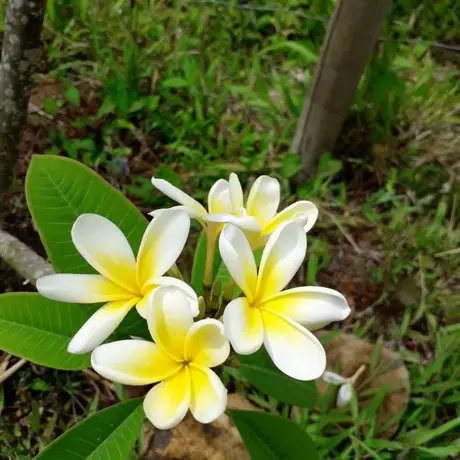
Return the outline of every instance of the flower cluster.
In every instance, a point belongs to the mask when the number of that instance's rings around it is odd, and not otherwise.
[[[157,383],[148,393],[144,401],[144,410],[153,425],[161,429],[171,428],[181,421],[189,409],[197,421],[208,423],[220,416],[226,408],[227,392],[219,378],[211,369],[225,362],[230,354],[230,344],[238,354],[252,354],[264,345],[273,362],[283,372],[294,379],[311,380],[320,377],[325,370],[326,358],[322,345],[311,332],[331,322],[345,319],[350,311],[345,298],[335,290],[319,287],[301,287],[285,289],[303,262],[307,247],[306,233],[312,228],[319,214],[315,205],[307,201],[298,201],[279,213],[280,191],[279,181],[264,175],[255,180],[245,203],[242,188],[236,174],[231,174],[228,181],[219,179],[208,193],[208,211],[198,202],[165,180],[152,178],[153,185],[181,205],[152,212],[153,219],[146,229],[136,258],[127,239],[116,225],[104,217],[93,214],[82,214],[73,225],[71,236],[76,249],[98,274],[56,274],[43,277],[37,281],[37,289],[44,296],[58,301],[103,304],[87,321],[69,343],[68,352],[77,354],[91,352],[92,367],[101,375],[113,381],[130,385],[143,385]],[[206,264],[203,285],[210,286],[213,280],[213,269],[217,240],[222,261],[243,295],[228,302],[222,317],[194,320],[199,314],[199,300],[193,289],[179,278],[165,275],[179,273],[175,264],[185,245],[190,230],[190,218],[194,218],[202,225],[207,241]],[[136,338],[102,344],[115,330],[133,307],[146,320],[153,342]],[[263,247],[260,265],[256,264],[253,251]]]

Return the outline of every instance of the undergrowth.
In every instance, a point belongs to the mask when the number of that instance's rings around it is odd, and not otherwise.
[[[387,346],[400,353],[410,373],[412,390],[408,410],[401,418],[399,431],[390,440],[377,437],[375,427],[380,393],[366,410],[359,410],[356,399],[347,409],[332,409],[324,413],[297,413],[296,417],[316,439],[324,458],[421,459],[454,457],[460,453],[459,286],[460,201],[459,196],[460,104],[458,54],[448,48],[460,42],[460,12],[456,0],[396,2],[389,12],[370,64],[363,76],[335,151],[322,157],[315,178],[299,186],[292,179],[300,169],[298,158],[288,150],[309,86],[334,2],[295,0],[250,5],[233,2],[128,1],[48,0],[41,71],[32,97],[27,134],[41,142],[31,142],[22,154],[41,153],[66,155],[92,166],[125,192],[145,211],[171,204],[151,188],[150,177],[155,174],[179,185],[203,201],[212,182],[234,170],[248,185],[261,173],[278,176],[286,193],[283,199],[287,204],[297,197],[317,202],[321,211],[319,222],[309,241],[309,256],[303,272],[305,280],[343,290],[355,310],[344,329],[374,342],[380,337]],[[62,425],[57,423],[58,407],[50,416],[36,405],[29,411],[13,428],[0,455],[26,454],[46,442]],[[59,395],[68,384],[50,372],[43,379],[27,368],[17,375],[17,395],[23,394],[24,386],[40,392],[42,406],[48,393]],[[292,410],[253,392],[244,381],[233,375],[239,390],[265,409],[291,414]],[[78,403],[68,423],[73,423],[93,402]],[[15,404],[10,389],[4,404]]]

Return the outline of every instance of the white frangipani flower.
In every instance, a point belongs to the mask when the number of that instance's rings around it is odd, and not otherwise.
[[[68,347],[68,352],[77,354],[88,352],[101,343],[114,331],[134,305],[145,318],[148,297],[159,285],[174,285],[184,290],[187,296],[190,310],[194,315],[198,314],[198,300],[194,291],[184,282],[176,278],[162,276],[175,264],[183,248],[189,233],[190,219],[184,211],[170,209],[166,211],[152,220],[144,233],[137,257],[137,262],[127,239],[116,225],[104,217],[96,214],[83,214],[74,223],[71,233],[73,243],[81,255],[99,274],[57,274],[45,276],[37,280],[37,288],[41,295],[54,300],[79,303],[92,303],[107,302],[92,315],[72,339]]]
[[[184,209],[192,218],[196,218],[204,226],[206,222],[225,223],[232,223],[245,230],[259,232],[263,235],[269,235],[282,224],[291,220],[296,220],[300,222],[306,233],[312,228],[318,218],[318,208],[310,201],[299,201],[289,206],[282,211],[277,213],[280,202],[280,185],[278,179],[263,175],[258,177],[251,187],[245,206],[243,191],[238,177],[235,173],[231,173],[228,181],[220,178],[210,190],[208,197],[208,211],[197,201],[164,179],[152,178],[152,185],[163,193],[180,204],[180,208]],[[159,211],[152,211],[153,216]]]
[[[226,225],[220,236],[219,245],[221,256],[233,279],[243,292],[245,296],[233,300],[226,307],[223,317],[226,334],[236,352],[240,354],[252,354],[264,344],[275,365],[282,371],[291,377],[301,380],[311,380],[320,377],[325,370],[326,360],[325,352],[320,342],[310,331],[315,330],[331,322],[345,319],[350,314],[350,309],[343,295],[334,290],[321,287],[300,287],[282,291],[298,270],[305,256],[306,250],[306,236],[300,222],[292,221],[283,224],[271,235],[264,249],[258,272],[250,245],[244,233],[237,227],[230,224]]]
[[[127,385],[144,385],[161,382],[149,391],[144,401],[144,411],[151,422],[157,429],[170,429],[179,423],[184,417],[189,409],[196,420],[202,423],[212,422],[224,412],[227,404],[227,391],[219,378],[210,368],[220,365],[227,359],[230,349],[228,341],[224,336],[222,323],[214,319],[204,319],[194,323],[185,292],[175,287],[161,286],[153,293],[147,315],[149,329],[155,343],[143,340],[124,340],[101,345],[92,352],[92,366],[94,370],[107,379]]]
[[[185,210],[191,218],[196,218],[207,232],[208,250],[207,270],[205,278],[205,285],[211,284],[211,274],[210,270],[214,253],[216,239],[224,224],[232,223],[245,231],[253,248],[262,247],[269,235],[285,222],[292,220],[299,221],[306,233],[312,228],[318,216],[318,208],[310,201],[299,201],[289,206],[282,211],[277,213],[280,202],[280,185],[277,179],[264,175],[257,178],[250,189],[247,200],[245,205],[243,191],[238,177],[235,173],[231,173],[228,181],[220,178],[212,187],[208,196],[208,210],[197,201],[164,179],[152,178],[153,186],[172,199],[181,204],[177,208]],[[150,214],[155,215],[163,210],[156,210]]]

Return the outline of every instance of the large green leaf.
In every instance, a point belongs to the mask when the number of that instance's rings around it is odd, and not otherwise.
[[[239,355],[240,365],[239,369],[243,376],[253,384],[260,391],[277,399],[278,401],[302,407],[312,407],[315,405],[317,396],[315,383],[311,381],[302,381],[291,378],[276,368],[265,349],[260,349],[258,352],[251,355]]]
[[[48,367],[66,370],[82,369],[89,366],[89,355],[73,355],[67,352],[67,347],[70,340],[76,332],[83,324],[94,310],[93,307],[57,302],[42,297],[35,293],[9,293],[0,295],[0,349],[17,356]]]
[[[143,421],[143,412],[140,398],[123,402],[96,413],[82,421],[62,435],[35,457],[36,460],[127,460],[134,444],[140,434]]]
[[[71,273],[90,273],[94,271],[80,255],[73,245],[71,238],[71,228],[78,216],[84,213],[96,213],[104,216],[116,224],[123,232],[129,241],[134,251],[138,250],[143,233],[147,225],[147,220],[137,208],[124,196],[93,171],[82,164],[68,158],[44,155],[35,155],[32,160],[26,178],[26,193],[27,201],[30,211],[48,255],[56,271]]]
[[[300,459],[319,460],[314,443],[307,433],[297,424],[283,417],[271,414],[251,411],[237,410],[228,410],[229,414],[241,435],[252,460],[296,460]]]

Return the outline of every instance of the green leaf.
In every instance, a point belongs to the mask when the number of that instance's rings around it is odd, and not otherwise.
[[[53,301],[42,297],[36,293],[9,293],[0,295],[0,349],[38,364],[57,369],[70,370],[82,369],[89,366],[89,355],[73,355],[67,352],[67,347],[70,340],[94,310],[90,307]]]
[[[82,421],[62,435],[36,456],[34,460],[126,460],[140,434],[143,421],[143,412],[140,398],[123,402],[98,412]]]
[[[317,397],[316,386],[313,381],[302,381],[294,379],[286,375],[276,368],[267,352],[262,348],[258,352],[251,355],[239,355],[240,365],[239,369],[242,375],[254,385],[258,390],[276,399],[281,402],[301,407],[305,407],[309,408],[315,405]]]
[[[74,246],[71,239],[71,228],[78,216],[84,213],[97,213],[111,220],[123,231],[134,251],[138,250],[143,233],[147,225],[147,220],[137,208],[125,197],[92,170],[80,163],[63,157],[40,155],[35,155],[32,160],[26,178],[26,197],[29,208],[47,253],[56,271],[71,273],[94,273],[94,271],[80,255]]]
[[[79,105],[80,107],[80,93],[78,89],[74,86],[70,86],[65,92],[64,94],[64,98],[73,105],[78,107]]]
[[[314,443],[307,433],[297,424],[283,417],[271,414],[250,411],[238,410],[228,410],[229,415],[235,424],[242,437],[246,447],[250,455],[253,460],[298,460],[299,458],[311,460],[319,460]]]
[[[305,63],[313,63],[317,61],[318,57],[315,53],[311,51],[308,47],[303,44],[295,42],[289,41],[283,41],[266,47],[261,51],[260,55],[273,51],[278,50],[283,50],[292,51],[297,54],[304,59]]]
[[[197,294],[199,296],[203,294],[203,282],[205,270],[207,246],[206,236],[204,231],[202,231],[198,240],[194,256],[191,278],[191,285]]]
[[[167,79],[162,82],[162,87],[167,88],[183,88],[188,86],[188,85],[187,81],[182,78],[178,77],[172,77]]]
[[[122,322],[118,327],[112,336],[114,340],[120,340],[125,339],[131,336],[136,337],[140,337],[151,341],[152,337],[148,329],[147,321],[138,314],[137,310],[134,308],[129,311],[129,312]]]

